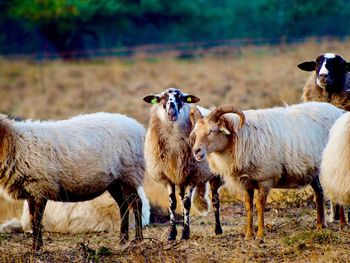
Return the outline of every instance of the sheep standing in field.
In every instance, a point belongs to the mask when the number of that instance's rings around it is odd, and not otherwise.
[[[346,205],[350,204],[350,128],[350,113],[346,113],[336,121],[330,131],[329,140],[323,152],[320,175],[320,180],[326,195],[330,200],[342,205]],[[345,217],[343,209],[339,210],[341,214],[340,218]],[[341,221],[341,227],[346,223]]]
[[[67,233],[80,233],[103,232],[115,232],[120,224],[121,220],[118,214],[118,209],[115,204],[115,200],[107,192],[90,201],[69,203],[70,202],[60,202],[48,201],[45,210],[42,221],[43,230],[48,232]],[[24,200],[22,214],[20,219],[15,218],[7,221],[0,225],[0,233],[4,232],[6,233],[15,232],[32,231],[28,202]],[[142,226],[149,224],[150,216],[150,208],[148,200],[143,191],[141,187],[139,192],[142,202]]]
[[[43,122],[35,121],[17,122],[9,119],[5,116],[1,116],[0,125],[0,186],[4,196],[15,199],[27,199],[33,232],[33,249],[39,249],[42,245],[42,217],[48,200],[70,202],[90,200],[100,195],[107,190],[118,204],[121,216],[121,241],[128,240],[128,221],[129,205],[134,208],[137,240],[142,238],[141,220],[142,202],[139,195],[143,196],[143,184],[144,169],[143,146],[145,130],[141,125],[134,120],[123,115],[103,113],[81,115],[68,120]]]
[[[315,61],[304,62],[298,65],[301,70],[313,72],[305,84],[302,99],[305,102],[314,101],[331,103],[338,107],[346,110],[350,110],[350,63],[344,60],[341,56],[330,53],[325,53],[325,54],[318,56]]]
[[[326,53],[317,57],[315,61],[310,61],[304,62],[298,65],[299,68],[305,71],[309,71],[313,72],[305,84],[302,99],[305,102],[313,101],[324,102],[328,102],[338,107],[346,110],[350,110],[350,63],[345,60],[340,56],[332,53]],[[334,210],[331,202],[330,204],[330,222],[341,219],[340,220],[341,225],[347,224],[346,223],[344,208],[336,205]]]
[[[177,233],[175,221],[176,198],[175,193],[175,186],[179,187],[182,203],[184,226],[181,239],[188,239],[190,235],[189,215],[191,206],[191,200],[192,192],[194,189],[193,198],[194,206],[201,212],[207,212],[209,208],[208,200],[206,200],[206,185],[209,180],[212,193],[212,199],[215,215],[215,234],[221,234],[222,230],[220,222],[218,189],[221,185],[221,181],[219,177],[210,172],[209,166],[206,162],[200,163],[196,162],[191,152],[191,146],[188,140],[192,127],[189,116],[190,110],[189,103],[195,103],[199,101],[197,97],[183,93],[179,90],[174,88],[169,88],[160,94],[145,96],[144,101],[153,104],[148,130],[145,142],[145,156],[147,171],[156,181],[162,183],[167,189],[169,193],[170,229],[169,228],[168,240],[175,240]],[[202,109],[203,112],[209,112],[208,110]]]
[[[328,131],[337,118],[343,114],[343,110],[327,103],[311,102],[283,108],[279,107],[268,109],[242,111],[233,106],[221,106],[212,111],[209,115],[203,118],[199,111],[194,108],[191,113],[193,123],[196,123],[191,134],[191,139],[195,141],[193,148],[193,153],[197,161],[204,161],[207,157],[212,172],[222,175],[225,180],[245,190],[245,203],[247,215],[247,226],[245,235],[247,239],[253,238],[253,203],[254,189],[258,189],[258,199],[256,205],[258,213],[258,229],[257,238],[262,238],[264,234],[264,210],[267,196],[271,188],[298,188],[310,184],[315,192],[317,209],[317,227],[321,228],[325,226],[322,189],[318,177],[322,151],[328,139]]]

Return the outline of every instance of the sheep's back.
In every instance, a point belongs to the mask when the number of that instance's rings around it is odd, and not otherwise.
[[[125,116],[117,114],[97,113],[98,114],[81,115],[68,120],[43,122],[34,122],[28,121],[14,124],[18,135],[18,141],[16,145],[16,156],[19,173],[30,176],[43,184],[41,190],[56,186],[55,192],[62,191],[73,192],[77,194],[96,191],[98,195],[98,189],[104,189],[112,182],[118,178],[123,178],[137,186],[142,184],[144,164],[143,155],[143,143],[145,132],[144,128],[134,120]],[[136,170],[138,175],[133,177],[130,173]]]
[[[237,140],[236,153],[236,162],[237,168],[241,171],[249,172],[255,176],[255,180],[265,180],[267,176],[280,178],[279,187],[290,187],[307,184],[315,176],[321,161],[321,154],[325,146],[328,139],[328,132],[332,125],[343,113],[343,111],[330,104],[326,103],[311,102],[291,106],[284,108],[275,108],[263,110],[249,111],[245,111],[247,121]]]

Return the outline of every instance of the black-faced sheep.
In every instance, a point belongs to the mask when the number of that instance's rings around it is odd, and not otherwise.
[[[41,223],[45,207],[48,200],[70,202],[90,200],[108,190],[119,206],[122,221],[120,228],[122,241],[128,239],[128,223],[129,205],[134,208],[137,240],[142,238],[141,218],[142,202],[137,192],[143,192],[142,187],[144,172],[143,146],[145,133],[145,129],[134,120],[123,115],[103,113],[95,114],[81,115],[68,120],[43,122],[37,121],[30,121],[18,122],[9,119],[5,116],[1,116],[0,125],[0,187],[4,195],[14,199],[27,199],[33,232],[33,249],[39,249],[42,245],[42,230]]]
[[[302,99],[305,102],[313,101],[324,102],[328,102],[338,107],[346,110],[350,110],[350,63],[345,60],[340,56],[332,53],[326,53],[317,57],[315,61],[304,62],[298,65],[299,68],[305,71],[311,71],[313,72],[305,84]],[[334,208],[331,202],[330,205],[330,214],[329,221],[332,222],[340,219],[341,225],[345,224],[346,222],[344,214],[344,207],[340,207],[337,204]]]
[[[190,107],[189,103],[195,103],[199,101],[197,97],[183,93],[179,90],[174,88],[169,88],[160,94],[145,96],[144,101],[152,104],[149,126],[145,142],[145,152],[146,168],[148,172],[156,181],[161,183],[168,189],[169,195],[170,226],[168,240],[175,240],[177,233],[175,219],[176,200],[175,191],[175,186],[179,187],[182,203],[184,226],[181,239],[188,239],[190,235],[189,215],[190,211],[192,191],[194,190],[193,197],[194,206],[201,212],[207,212],[209,208],[209,202],[206,198],[206,185],[209,180],[212,192],[212,198],[216,221],[215,228],[215,234],[221,234],[222,232],[219,215],[219,199],[218,190],[221,185],[220,178],[211,173],[207,162],[200,163],[196,162],[191,152],[191,146],[188,139],[192,128],[189,115],[190,111]]]
[[[310,184],[316,193],[317,217],[317,227],[321,228],[326,225],[324,218],[323,197],[322,189],[319,183],[319,168],[321,160],[321,154],[328,139],[328,131],[337,118],[343,114],[343,110],[327,103],[311,102],[283,108],[279,107],[268,109],[242,111],[233,106],[221,106],[212,111],[209,115],[203,118],[198,110],[194,108],[191,113],[192,122],[196,123],[191,135],[192,140],[196,140],[193,147],[193,154],[198,161],[204,161],[207,157],[212,172],[222,175],[226,181],[230,181],[234,186],[245,189],[245,203],[247,215],[246,239],[253,239],[253,203],[254,189],[258,189],[258,199],[256,204],[258,213],[258,227],[257,238],[262,238],[264,234],[264,210],[267,196],[271,188],[298,188]]]
[[[313,72],[307,81],[304,87],[302,99],[305,102],[313,101],[324,102],[328,102],[338,107],[346,110],[350,110],[350,63],[344,60],[341,56],[331,53],[327,53],[317,57],[315,61],[304,62],[298,65],[301,70]]]

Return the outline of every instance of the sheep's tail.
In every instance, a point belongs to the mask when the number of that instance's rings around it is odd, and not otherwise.
[[[209,214],[208,213],[210,208],[210,201],[208,196],[209,184],[208,182],[206,183],[201,183],[196,186],[193,191],[192,200],[192,202],[196,210],[203,215]]]
[[[143,186],[141,186],[137,188],[137,190],[138,194],[141,199],[142,203],[142,226],[145,226],[149,224],[150,222],[150,205],[145,193]]]
[[[4,222],[4,223],[0,225],[0,233],[20,233],[24,232],[21,224],[20,220],[16,218],[14,218],[9,220],[8,220]]]

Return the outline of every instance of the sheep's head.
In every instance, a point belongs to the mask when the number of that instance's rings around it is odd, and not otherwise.
[[[223,152],[233,138],[242,127],[245,121],[245,116],[242,111],[233,106],[227,105],[222,105],[215,109],[204,118],[196,107],[192,107],[190,117],[194,128],[190,135],[191,141],[194,141],[193,152],[194,156],[197,161],[201,161],[205,159],[207,155],[213,152]],[[236,113],[239,117],[239,122],[237,120],[223,115],[227,113]]]
[[[183,92],[175,88],[170,88],[159,94],[152,94],[147,96],[143,98],[144,101],[158,106],[162,108],[162,113],[165,119],[171,122],[175,122],[178,120],[183,108],[186,103],[196,103],[200,99],[195,96],[183,93]],[[186,118],[189,116],[187,114]]]
[[[331,53],[327,53],[317,57],[315,61],[310,61],[304,62],[298,65],[298,68],[305,71],[316,71],[316,81],[318,86],[330,93],[338,92],[342,90],[344,85],[346,73],[350,70],[350,63],[344,60],[341,56]]]

